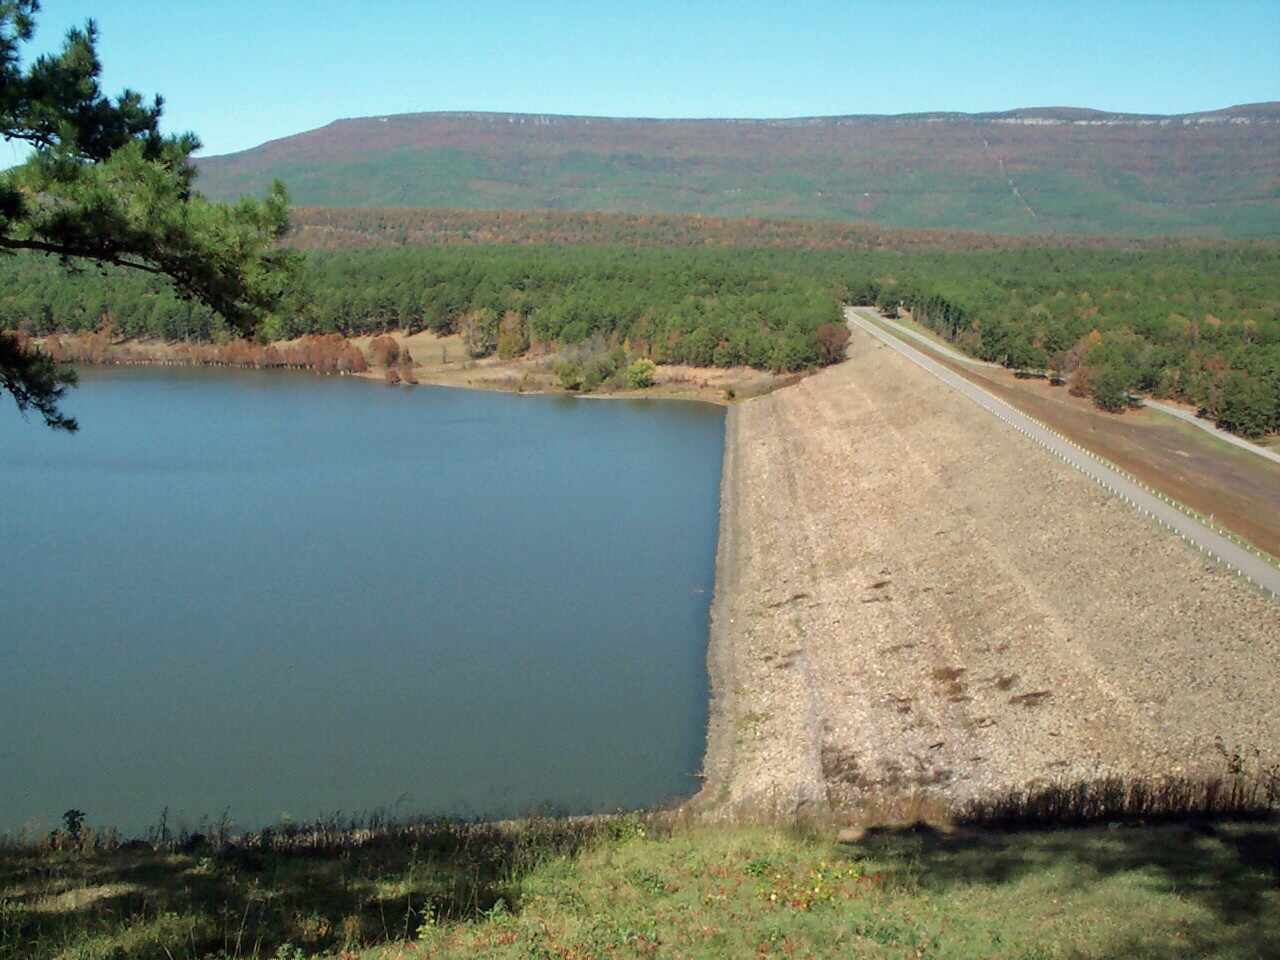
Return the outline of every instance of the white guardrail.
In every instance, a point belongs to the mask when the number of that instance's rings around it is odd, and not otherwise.
[[[1275,600],[1280,597],[1280,571],[1271,565],[1266,554],[1240,541],[1226,529],[1207,524],[1184,506],[1030,416],[1019,411],[984,388],[954,373],[886,330],[873,318],[860,314],[856,308],[845,307],[845,315],[862,329],[891,347],[922,368],[976,402],[1008,425],[1081,472],[1167,530],[1178,535],[1183,541]],[[1124,480],[1164,506],[1164,510],[1137,501],[1107,474]],[[1074,459],[1028,428],[1027,424],[1071,447],[1080,456]],[[962,389],[952,378],[964,384]]]

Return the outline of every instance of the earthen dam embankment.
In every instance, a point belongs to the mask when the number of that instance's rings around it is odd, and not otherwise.
[[[709,664],[713,688],[704,797],[733,809],[793,811],[814,804],[852,804],[873,795],[925,792],[951,802],[1060,778],[1193,773],[1221,764],[1221,750],[1280,745],[1280,612],[1275,604],[1022,435],[864,332],[854,331],[849,360],[783,390],[733,406],[728,415]]]

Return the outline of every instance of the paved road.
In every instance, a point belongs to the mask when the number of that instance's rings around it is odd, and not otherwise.
[[[1220,429],[1210,421],[1198,417],[1190,411],[1143,396],[1141,400],[1144,405],[1178,418],[1235,446],[1280,464],[1280,453],[1259,446],[1231,433]],[[872,313],[864,308],[859,308],[865,316],[874,316],[879,323],[886,325],[902,335],[924,344],[932,350],[953,360],[970,366],[1003,369],[999,364],[975,359],[899,323]]]
[[[999,369],[1005,369],[999,364],[973,358],[941,342],[875,312],[868,308],[853,308],[854,312],[864,318],[892,328],[896,333],[925,345],[932,351],[955,361],[969,366]]]
[[[1197,548],[1221,560],[1275,597],[1280,594],[1280,571],[1252,553],[1162,500],[1137,483],[1104,464],[1090,454],[926,355],[921,351],[888,332],[853,308],[845,308],[847,320],[905,356],[921,367],[1099,483]]]

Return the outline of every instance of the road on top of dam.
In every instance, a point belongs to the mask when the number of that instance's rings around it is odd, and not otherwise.
[[[895,350],[949,386],[1050,451],[1198,549],[1215,557],[1275,598],[1280,595],[1280,571],[1258,556],[1161,499],[1139,484],[998,398],[937,362],[918,349],[890,333],[875,319],[869,318],[865,309],[845,307],[847,320]]]
[[[1189,410],[1144,396],[1137,398],[1142,405],[1172,416],[1240,449],[1276,463],[1280,463],[1280,453],[1261,446],[1220,428],[1210,421],[1197,416]],[[971,367],[1004,371],[1008,369],[1000,364],[971,357],[893,320],[875,314],[876,323],[891,329],[901,335],[923,344],[931,350],[955,362]]]

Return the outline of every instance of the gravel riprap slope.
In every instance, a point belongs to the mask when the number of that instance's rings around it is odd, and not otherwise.
[[[728,419],[710,656],[712,699],[704,797],[725,801],[731,809],[786,810],[901,791],[931,792],[956,801],[1041,779],[1113,773],[1165,774],[1221,764],[1215,738],[1229,747],[1276,749],[1280,732],[1280,608],[1015,431],[862,332],[854,332],[849,360],[786,389],[732,407]]]

